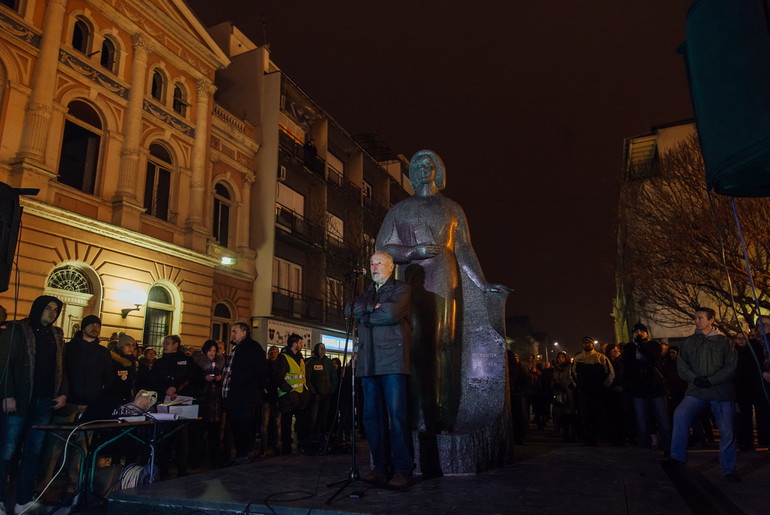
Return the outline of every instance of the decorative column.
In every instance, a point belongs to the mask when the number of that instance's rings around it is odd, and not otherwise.
[[[59,47],[62,36],[66,8],[68,0],[48,0],[43,21],[39,52],[35,62],[32,77],[30,97],[27,102],[25,117],[18,158],[43,164],[45,158],[45,151],[50,123],[58,63]]]
[[[250,250],[249,241],[250,221],[252,217],[251,211],[251,192],[252,186],[256,180],[256,176],[253,172],[243,175],[241,191],[241,200],[237,214],[235,219],[237,224],[236,229],[236,245],[240,253],[244,253]]]
[[[121,154],[118,183],[115,197],[116,201],[131,201],[136,202],[137,195],[136,188],[136,178],[140,157],[141,132],[143,115],[143,105],[145,94],[148,56],[152,51],[150,43],[144,35],[134,33],[133,40],[132,78],[123,130],[124,137]]]
[[[197,94],[195,110],[195,135],[192,152],[191,199],[187,223],[188,227],[199,229],[203,227],[204,196],[206,177],[205,170],[207,150],[209,139],[209,114],[210,98],[216,88],[208,79],[202,78],[197,81],[196,86]]]

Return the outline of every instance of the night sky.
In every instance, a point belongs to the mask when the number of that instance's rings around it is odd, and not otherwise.
[[[624,138],[648,132],[652,126],[692,117],[683,59],[674,51],[683,42],[688,0],[647,0],[643,2],[551,0],[437,1],[409,0],[366,1],[356,0],[187,0],[206,26],[230,19],[256,43],[270,42],[273,61],[351,134],[376,133],[395,151],[408,156],[425,147],[440,153],[448,170],[445,194],[460,203],[468,216],[473,244],[488,280],[514,288],[507,307],[508,314],[529,315],[536,330],[545,331],[569,350],[578,352],[580,336],[590,335],[602,341],[613,340],[611,310],[614,287],[616,205]]]

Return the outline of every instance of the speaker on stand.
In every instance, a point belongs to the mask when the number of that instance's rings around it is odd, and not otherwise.
[[[0,293],[7,291],[9,287],[11,272],[13,266],[21,217],[21,208],[19,202],[19,192],[15,189],[4,183],[0,182]]]

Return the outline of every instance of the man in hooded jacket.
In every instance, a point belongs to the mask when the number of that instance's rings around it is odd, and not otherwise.
[[[65,405],[68,391],[67,378],[64,372],[64,352],[63,331],[53,325],[61,310],[62,302],[54,296],[42,295],[33,302],[28,318],[9,325],[0,338],[0,396],[2,403],[0,414],[0,478],[6,478],[9,462],[21,447],[20,464],[16,480],[16,514],[28,509],[34,509],[33,491],[36,474],[38,470],[45,432],[32,427],[50,423],[53,409],[58,409]],[[5,505],[6,491],[4,483],[0,489],[0,505]]]
[[[101,327],[101,319],[94,315],[88,315],[81,321],[81,328],[65,346],[66,351],[65,368],[69,390],[68,400],[64,407],[54,412],[52,419],[53,424],[66,424],[76,422],[91,404],[104,401],[106,391],[112,385],[113,379],[112,361],[109,350],[99,342]],[[50,434],[46,442],[43,461],[45,468],[44,482],[50,480],[58,465],[57,461],[63,450],[63,442]],[[79,457],[74,453],[68,453],[67,479],[69,483],[67,491],[73,491],[77,481],[79,466]],[[76,432],[71,440],[85,449],[86,439],[83,432]]]

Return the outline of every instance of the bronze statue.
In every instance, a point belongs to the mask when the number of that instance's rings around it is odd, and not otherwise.
[[[461,207],[440,192],[446,184],[444,163],[434,151],[425,150],[415,153],[410,163],[410,178],[415,192],[413,196],[398,203],[389,210],[377,237],[376,248],[392,255],[397,266],[397,276],[412,285],[413,325],[413,387],[419,390],[418,400],[417,429],[430,434],[470,433],[495,423],[505,410],[505,347],[503,315],[505,299],[511,291],[505,286],[489,283],[485,278],[471,244],[466,217]]]

